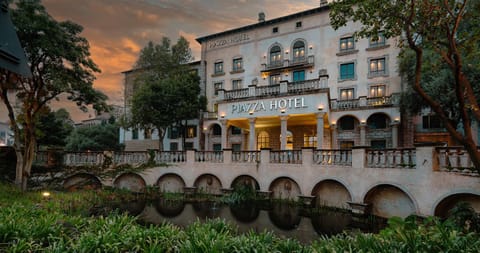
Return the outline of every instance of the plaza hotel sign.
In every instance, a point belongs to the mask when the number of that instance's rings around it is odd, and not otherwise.
[[[250,40],[250,38],[248,34],[244,33],[242,34],[240,34],[229,37],[230,38],[220,39],[214,40],[210,42],[208,47],[209,49],[213,49],[226,46],[229,45],[236,44],[241,42]]]
[[[294,97],[290,98],[275,99],[264,101],[256,101],[241,103],[231,104],[231,114],[246,113],[252,113],[262,111],[274,111],[292,109],[296,109],[305,108],[309,107],[305,103],[305,97]]]

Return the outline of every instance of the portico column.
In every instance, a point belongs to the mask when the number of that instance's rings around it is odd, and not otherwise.
[[[228,134],[227,127],[227,120],[220,120],[221,126],[222,126],[221,131],[221,143],[222,149],[230,148],[226,145],[228,145],[227,140],[227,132]]]
[[[337,138],[337,128],[336,124],[331,124],[330,126],[332,137],[332,149],[338,149]]]
[[[204,143],[204,150],[207,151],[209,150],[209,143],[210,135],[208,129],[207,129],[205,130],[204,131],[204,138],[205,136]]]
[[[361,146],[365,146],[366,144],[366,124],[365,122],[361,122],[360,125],[360,144]]]
[[[398,146],[398,127],[399,123],[397,122],[395,122],[391,124],[392,130],[392,148],[397,148]]]
[[[317,144],[316,148],[318,149],[322,149],[323,147],[323,143],[324,125],[324,118],[323,118],[325,113],[324,112],[320,112],[316,114],[317,122]]]
[[[280,137],[281,144],[280,149],[282,150],[286,150],[287,142],[287,124],[288,116],[282,116],[280,117],[281,125],[281,139]]]
[[[256,118],[249,118],[249,150],[252,150],[250,151],[256,150],[256,141],[255,124]]]

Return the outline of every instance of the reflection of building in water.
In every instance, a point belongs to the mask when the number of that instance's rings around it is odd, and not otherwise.
[[[285,150],[296,150],[306,147],[333,149],[366,146],[381,148],[411,147],[415,137],[418,142],[437,141],[450,141],[437,134],[444,127],[436,123],[434,115],[413,119],[402,116],[399,109],[399,95],[402,90],[401,78],[398,72],[397,58],[399,51],[397,38],[386,39],[380,31],[377,39],[355,39],[352,34],[360,28],[359,24],[351,23],[334,31],[330,24],[328,5],[324,4],[317,8],[269,20],[262,13],[257,23],[197,38],[197,42],[201,44],[201,60],[190,65],[201,77],[201,88],[208,101],[207,111],[200,115],[198,121],[189,121],[187,129],[171,128],[164,144],[165,150],[178,150],[182,148],[178,138],[184,134],[187,138],[185,148],[195,148],[201,150],[221,150],[227,148],[237,151],[267,148]],[[157,143],[150,141],[156,138],[155,133],[147,134],[138,128],[122,132],[122,138],[127,150],[154,148]],[[125,71],[125,98],[127,110],[129,98],[133,92],[133,80],[139,71]],[[424,122],[421,129],[417,127],[419,120]]]

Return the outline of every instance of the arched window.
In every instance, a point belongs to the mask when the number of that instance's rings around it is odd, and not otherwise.
[[[355,126],[355,118],[351,116],[344,116],[339,120],[338,125],[340,130],[354,130]]]
[[[281,66],[282,64],[282,59],[281,50],[280,46],[276,45],[277,46],[273,46],[270,50],[270,65],[275,66]]]
[[[267,132],[263,131],[259,133],[257,139],[257,149],[265,148],[269,148],[270,141],[269,134]]]
[[[213,135],[217,136],[221,135],[222,131],[221,127],[219,126],[221,125],[216,124],[214,125],[213,125],[212,129]]]
[[[386,115],[382,114],[373,114],[368,118],[367,123],[369,129],[383,129],[387,128],[388,117]]]
[[[293,61],[294,63],[303,62],[305,61],[305,43],[302,41],[298,41],[294,43],[293,48]]]

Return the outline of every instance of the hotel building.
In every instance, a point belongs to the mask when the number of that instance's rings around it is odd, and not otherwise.
[[[397,56],[400,50],[395,39],[387,39],[380,33],[377,39],[355,39],[353,35],[360,25],[352,23],[335,31],[330,24],[328,5],[322,3],[319,7],[290,15],[268,20],[263,13],[259,14],[257,23],[197,38],[201,46],[201,60],[192,64],[201,77],[202,91],[208,100],[207,111],[190,125],[192,134],[187,137],[188,147],[200,150],[221,150],[227,148],[236,150],[255,150],[266,148],[285,150],[306,147],[321,149],[337,149],[358,146],[369,146],[377,148],[394,148],[413,145],[413,123],[404,124],[399,108],[399,95],[402,90],[402,80],[398,73]],[[121,131],[121,142],[125,142],[126,150],[142,150],[158,147],[155,133],[146,134],[139,130]],[[133,81],[136,71],[126,71],[125,76],[125,100],[127,111],[134,88]],[[181,149],[175,136],[166,136],[164,144],[166,150]]]

